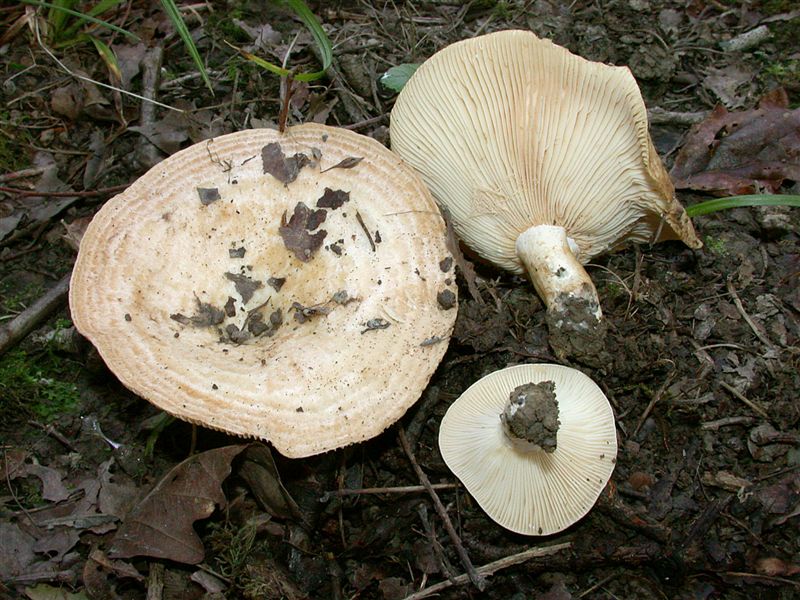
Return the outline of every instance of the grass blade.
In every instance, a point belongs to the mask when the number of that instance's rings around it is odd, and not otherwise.
[[[717,198],[686,207],[687,214],[691,217],[707,214],[723,210],[742,207],[761,206],[781,206],[800,207],[800,195],[757,194],[755,195],[746,195]]]
[[[331,42],[315,16],[302,0],[283,0],[295,13],[309,30],[315,42],[319,49],[322,60],[322,70],[308,73],[296,73],[250,53],[228,43],[233,48],[246,59],[271,72],[283,77],[291,75],[294,80],[304,82],[314,81],[323,77],[332,64],[333,55]]]
[[[20,0],[22,3],[39,7],[49,8],[58,11],[77,17],[119,33],[137,42],[140,41],[139,37],[128,31],[117,26],[92,16],[61,6],[39,0]]]
[[[114,53],[108,45],[93,36],[88,36],[91,42],[92,42],[101,58],[105,64],[111,76],[112,83],[119,84],[122,80],[122,76],[120,66]]]
[[[202,58],[180,13],[174,0],[161,0],[162,5],[170,20],[183,41],[186,48],[198,69],[205,84],[214,96],[214,91]]]

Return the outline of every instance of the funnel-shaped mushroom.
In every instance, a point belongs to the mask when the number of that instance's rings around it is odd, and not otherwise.
[[[685,212],[675,198],[673,186],[649,138],[646,111],[635,80],[628,69],[591,62],[527,31],[503,31],[456,43],[441,50],[421,65],[400,94],[391,115],[391,148],[421,173],[438,203],[450,212],[456,232],[470,248],[495,264],[516,273],[526,272],[547,305],[552,344],[559,355],[590,356],[602,348],[601,311],[595,288],[582,265],[595,256],[627,241],[644,242],[678,238],[695,249],[701,245]]]
[[[547,535],[561,531],[582,518],[594,504],[613,472],[617,451],[614,417],[610,404],[600,389],[589,377],[574,369],[553,364],[527,364],[507,368],[492,373],[473,384],[450,406],[440,426],[439,447],[444,461],[488,515],[505,528],[525,535]]]
[[[341,129],[303,124],[285,131],[251,130],[226,135],[193,146],[161,162],[99,211],[83,237],[72,280],[70,303],[76,327],[93,342],[110,368],[128,388],[177,417],[227,432],[266,439],[289,458],[307,456],[373,437],[397,420],[418,398],[446,349],[457,310],[438,301],[443,294],[455,301],[454,276],[439,265],[449,265],[445,225],[431,196],[415,172],[375,140]]]

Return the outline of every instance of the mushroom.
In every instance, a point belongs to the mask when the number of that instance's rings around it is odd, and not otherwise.
[[[694,249],[701,246],[649,136],[646,109],[633,76],[628,69],[591,62],[527,31],[502,31],[451,44],[424,62],[402,90],[391,113],[391,148],[422,174],[436,201],[451,215],[454,228],[463,241],[485,259],[515,273],[527,273],[546,305],[552,345],[558,356],[590,357],[600,351],[605,329],[597,292],[583,266],[595,256],[626,243],[679,239]]]
[[[617,448],[614,418],[611,406],[600,388],[587,376],[578,370],[554,364],[524,364],[495,371],[472,385],[449,407],[440,425],[439,446],[444,461],[490,518],[507,529],[526,535],[548,535],[565,529],[583,517],[595,503],[614,470]]]
[[[124,385],[162,409],[182,419],[237,435],[266,439],[287,457],[304,457],[371,438],[396,421],[419,396],[445,352],[457,311],[438,302],[441,293],[457,294],[453,273],[438,265],[449,264],[445,224],[427,189],[413,170],[375,140],[341,129],[306,123],[283,132],[263,129],[237,132],[191,146],[158,164],[98,212],[81,242],[69,292],[74,324],[97,348],[106,363]]]

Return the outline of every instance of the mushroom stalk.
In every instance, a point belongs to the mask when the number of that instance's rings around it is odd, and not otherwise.
[[[547,321],[550,334],[550,343],[559,358],[573,356],[590,360],[602,351],[606,328],[596,290],[589,276],[575,255],[579,250],[576,243],[568,237],[564,227],[552,225],[537,225],[525,230],[516,240],[516,251],[526,270],[535,288],[547,307]]]
[[[557,449],[557,434],[560,423],[559,418],[558,403],[555,392],[555,383],[551,381],[543,381],[539,383],[530,383],[519,386],[510,393],[509,398],[501,417],[506,435],[519,449],[526,449],[530,451],[540,450],[550,454]]]

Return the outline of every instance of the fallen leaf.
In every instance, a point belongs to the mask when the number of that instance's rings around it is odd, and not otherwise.
[[[108,555],[112,558],[129,558],[135,556],[148,556],[167,559],[186,564],[197,564],[203,560],[204,550],[201,540],[193,529],[193,523],[197,520],[206,518],[212,514],[216,506],[225,506],[226,500],[220,484],[230,473],[232,460],[245,449],[246,445],[233,445],[207,451],[188,458],[170,470],[134,508],[127,516],[114,538]]]
[[[360,163],[363,159],[363,157],[356,157],[353,156],[345,158],[338,163],[319,172],[324,173],[331,170],[336,169],[349,169],[354,167]]]
[[[22,531],[16,524],[0,522],[0,557],[0,580],[7,580],[27,572],[29,567],[35,560],[33,547],[36,541],[34,537]]]
[[[303,202],[298,202],[294,209],[294,213],[287,222],[285,218],[285,213],[279,228],[279,232],[287,249],[293,252],[298,259],[304,262],[308,262],[316,251],[320,248],[327,233],[324,229],[314,233],[309,233],[318,227],[325,219],[327,213],[323,208],[312,212]]]
[[[785,90],[778,89],[764,95],[755,109],[731,112],[721,106],[716,107],[706,120],[693,127],[678,155],[670,174],[676,187],[711,192],[721,196],[756,193],[762,191],[776,192],[786,180],[800,181],[800,109],[790,110]]]
[[[263,147],[262,152],[262,164],[263,172],[271,175],[283,183],[286,184],[293,182],[297,177],[301,168],[309,163],[309,159],[305,154],[297,153],[290,157],[286,157],[278,143],[274,142]]]
[[[335,210],[339,208],[350,199],[350,193],[342,190],[333,190],[326,187],[321,197],[317,201],[316,206],[319,208],[323,208]]]
[[[269,448],[261,444],[253,444],[244,452],[238,474],[249,486],[259,504],[272,516],[283,518],[295,517],[301,518],[302,514],[298,506],[281,481],[280,476]]]
[[[255,280],[245,275],[226,272],[224,277],[233,282],[237,293],[241,296],[243,304],[247,304],[252,298],[255,291],[263,287],[263,283],[261,281]]]
[[[31,600],[89,600],[84,591],[76,593],[72,593],[61,587],[55,587],[42,583],[25,588],[25,595]]]

